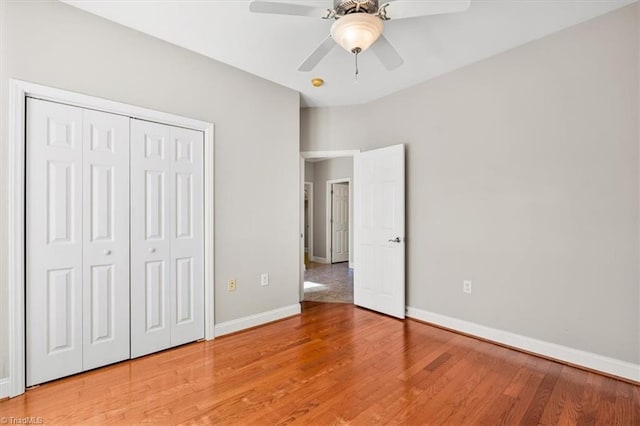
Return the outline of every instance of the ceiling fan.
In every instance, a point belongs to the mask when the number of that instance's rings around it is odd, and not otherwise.
[[[335,21],[332,26],[328,37],[318,45],[299,67],[299,71],[310,71],[338,44],[346,50],[354,54],[356,59],[356,78],[358,74],[357,61],[358,55],[370,47],[375,55],[388,70],[392,70],[402,65],[404,60],[383,34],[385,21],[448,13],[462,12],[468,9],[471,0],[384,0],[380,2],[376,0],[333,0],[333,9],[298,4],[259,0],[252,0],[249,5],[251,12],[309,17]]]

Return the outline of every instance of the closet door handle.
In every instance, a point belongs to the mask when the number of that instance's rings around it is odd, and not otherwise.
[[[106,249],[105,251],[104,249],[104,253],[105,255],[109,255],[111,254],[111,250],[110,249]]]
[[[149,253],[155,253],[156,251],[156,249],[154,248],[149,248]]]

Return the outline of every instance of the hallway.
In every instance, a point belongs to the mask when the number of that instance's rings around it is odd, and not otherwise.
[[[308,261],[304,279],[304,301],[324,302],[333,303],[353,303],[353,269],[348,268],[348,262],[344,262],[332,264],[322,264]]]

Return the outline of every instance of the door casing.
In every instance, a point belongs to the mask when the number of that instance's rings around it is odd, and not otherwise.
[[[300,242],[299,253],[299,299],[301,302],[304,298],[304,241],[303,237],[304,227],[304,188],[305,166],[305,160],[310,159],[324,159],[344,157],[353,157],[358,154],[361,150],[337,150],[333,151],[305,151],[300,153],[300,173],[299,178],[300,186],[299,190],[300,195],[299,216]],[[357,265],[349,263],[349,267],[354,269]],[[355,247],[355,240],[354,240],[351,246]],[[350,197],[354,196],[351,192]]]

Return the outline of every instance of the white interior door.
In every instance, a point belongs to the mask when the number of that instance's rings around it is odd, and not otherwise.
[[[331,210],[332,214],[331,221],[331,244],[332,248],[331,253],[331,263],[342,262],[349,261],[349,187],[348,183],[333,183],[331,188],[332,202]]]
[[[137,357],[170,347],[171,341],[170,301],[171,271],[171,243],[170,226],[172,219],[171,198],[173,183],[171,176],[170,126],[139,120],[132,119],[130,123],[131,129],[131,239],[131,357]]]
[[[129,118],[92,110],[83,110],[83,261],[83,369],[87,370],[129,358],[129,173]]]
[[[201,131],[171,127],[170,149],[173,156],[172,171],[174,192],[171,228],[171,281],[170,290],[172,295],[171,312],[171,347],[200,339],[204,337],[204,251],[203,179],[203,151],[204,135]]]
[[[405,318],[405,234],[404,145],[396,145],[362,153],[356,155],[354,163],[355,188],[355,237],[357,244],[355,255],[354,286],[354,304],[399,318]]]
[[[82,171],[82,109],[40,100],[27,99],[27,154],[26,239],[27,243],[26,292],[27,313],[26,322],[26,382],[29,386],[82,371],[82,352],[83,348],[82,329]]]

